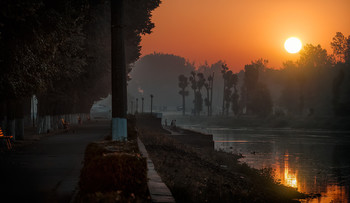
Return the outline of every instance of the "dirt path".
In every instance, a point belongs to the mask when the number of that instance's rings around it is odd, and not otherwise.
[[[103,139],[108,134],[110,122],[106,121],[91,121],[76,128],[74,134],[72,131],[45,137],[40,140],[13,152],[0,154],[0,171],[1,175],[0,202],[5,199],[11,202],[69,202],[73,194],[78,182],[85,148],[89,142]]]

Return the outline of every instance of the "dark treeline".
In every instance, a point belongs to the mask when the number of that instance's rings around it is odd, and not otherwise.
[[[111,77],[110,72],[111,61],[110,44],[111,39],[110,22],[110,1],[72,0],[55,1],[51,0],[1,0],[0,5],[0,126],[10,135],[16,135],[17,140],[23,138],[23,129],[25,118],[30,116],[32,95],[36,95],[38,102],[38,113],[37,126],[40,133],[58,127],[59,119],[63,117],[69,120],[73,116],[66,115],[89,113],[93,102],[107,96],[110,92]],[[125,28],[126,60],[128,64],[134,63],[140,56],[140,48],[141,35],[150,33],[154,25],[150,20],[152,10],[159,6],[161,0],[134,0],[126,2],[125,9]]]
[[[253,115],[265,117],[273,114],[279,116],[285,115],[294,116],[350,116],[350,36],[346,37],[338,31],[330,43],[334,54],[327,54],[327,51],[319,45],[306,44],[300,52],[300,58],[296,61],[286,61],[281,69],[273,69],[268,67],[268,61],[263,59],[259,59],[246,65],[242,71],[238,73],[233,73],[226,64],[221,64],[221,75],[215,74],[215,80],[219,80],[223,84],[221,97],[222,107],[215,113],[225,115],[232,114],[236,116],[245,115]],[[190,89],[194,90],[192,115],[199,115],[203,109],[202,104],[208,106],[208,115],[211,115],[209,106],[213,105],[208,99],[208,91],[202,91],[201,86],[211,81],[212,74],[217,73],[217,66],[213,66],[203,65],[189,74],[180,74],[179,81],[180,93],[184,101]],[[202,95],[206,96],[206,102],[203,102]],[[213,94],[218,96],[220,93],[214,92]],[[189,79],[190,83],[185,81]]]

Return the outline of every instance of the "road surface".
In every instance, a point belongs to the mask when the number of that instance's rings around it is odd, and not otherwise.
[[[101,140],[107,135],[110,129],[110,121],[89,121],[89,122],[75,128],[74,132],[67,132],[45,137],[29,145],[10,153],[4,153],[0,154],[0,202],[48,202],[52,203],[59,202],[69,202],[74,194],[78,182],[83,162],[85,148],[89,142]]]

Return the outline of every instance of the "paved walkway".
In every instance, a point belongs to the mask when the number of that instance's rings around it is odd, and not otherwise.
[[[194,131],[193,130],[189,130],[183,129],[180,127],[174,130],[169,127],[163,127],[163,129],[169,132],[171,137],[178,141],[191,146],[192,147],[196,149],[205,149],[210,150],[214,149],[214,146],[213,135]]]
[[[172,135],[183,135],[183,133],[181,132],[175,131],[170,128],[170,126],[163,126],[163,129],[167,131]]]
[[[0,202],[48,202],[52,203],[61,202],[69,202],[73,195],[79,180],[80,172],[85,149],[88,143],[98,140],[102,140],[106,136],[110,129],[110,121],[90,121],[76,128],[74,133],[71,131],[41,138],[39,142],[34,142],[13,152],[0,154]]]
[[[147,165],[148,169],[147,176],[149,180],[148,181],[148,186],[152,201],[153,202],[158,202],[171,203],[175,202],[175,201],[168,187],[162,182],[161,178],[156,171],[154,167],[154,165],[152,161],[149,157],[145,147],[144,145],[138,137],[138,145],[141,152],[143,156],[147,158]]]

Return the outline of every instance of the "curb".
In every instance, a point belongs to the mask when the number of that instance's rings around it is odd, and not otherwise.
[[[148,168],[147,172],[148,182],[148,186],[151,197],[152,202],[154,202],[175,203],[175,199],[173,197],[171,192],[167,186],[165,185],[156,171],[154,167],[154,165],[152,161],[149,157],[146,149],[144,145],[141,140],[137,137],[138,146],[141,153],[143,157],[147,158],[147,168]]]

